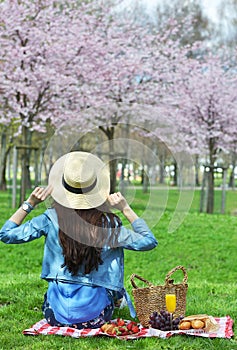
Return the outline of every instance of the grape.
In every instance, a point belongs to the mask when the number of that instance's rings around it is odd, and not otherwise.
[[[162,315],[160,318],[162,324],[163,324],[167,321],[166,320]]]
[[[149,324],[150,324],[152,328],[159,329],[163,331],[173,330],[177,330],[180,322],[184,317],[185,316],[180,316],[174,319],[172,314],[164,310],[161,310],[160,313],[156,312],[156,311],[151,314],[150,317]]]
[[[174,319],[172,323],[174,324],[172,325],[178,325],[179,323],[179,319],[177,318],[175,319]]]

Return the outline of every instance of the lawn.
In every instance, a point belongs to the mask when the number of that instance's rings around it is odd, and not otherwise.
[[[148,203],[151,193],[145,194],[137,190],[127,196],[133,197],[132,205],[140,216],[145,212],[146,218],[151,221],[153,231],[159,242],[158,248],[148,252],[135,252],[125,251],[125,285],[130,294],[132,290],[130,279],[131,274],[135,273],[156,284],[163,284],[167,272],[177,265],[184,265],[188,271],[187,315],[193,314],[204,313],[215,316],[220,316],[230,315],[233,320],[237,320],[237,266],[236,261],[237,233],[237,217],[229,214],[237,207],[237,194],[233,191],[227,191],[226,212],[225,216],[220,214],[220,190],[216,194],[215,214],[211,215],[198,213],[200,192],[195,191],[189,212],[184,216],[175,230],[169,233],[168,228],[173,217],[179,194],[178,190],[170,190],[168,194],[166,204],[159,192],[152,203]],[[161,349],[186,350],[237,349],[237,342],[236,337],[229,339],[210,339],[182,336],[172,337],[168,339],[150,338],[133,341],[124,341],[108,338],[73,339],[69,337],[53,336],[23,336],[22,330],[29,327],[42,318],[41,307],[43,296],[48,284],[39,278],[43,251],[43,238],[25,245],[10,246],[0,243],[0,349],[30,349],[98,349],[102,350],[111,349]],[[10,208],[10,193],[0,193],[1,213],[0,224],[2,225],[14,210]],[[115,317],[130,318],[127,308],[115,312]],[[45,205],[41,204],[29,217],[45,210]],[[177,282],[182,281],[182,274],[178,271],[174,276]],[[159,198],[164,205],[159,206]]]

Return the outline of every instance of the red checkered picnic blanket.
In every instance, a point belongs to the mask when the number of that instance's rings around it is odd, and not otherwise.
[[[213,338],[230,338],[234,335],[232,330],[233,322],[229,315],[225,317],[215,318],[219,326],[219,330],[215,333],[206,333],[202,330],[193,330],[195,329],[185,331],[181,330],[171,331],[162,331],[152,328],[144,328],[140,326],[140,331],[135,334],[125,336],[109,335],[103,332],[99,329],[85,329],[79,330],[74,328],[66,327],[58,327],[50,326],[45,319],[42,320],[33,325],[32,327],[23,331],[23,335],[50,335],[52,334],[66,336],[70,336],[75,338],[105,335],[111,337],[116,337],[116,338],[129,340],[130,339],[136,339],[144,337],[151,337],[168,338],[172,336],[177,334]]]

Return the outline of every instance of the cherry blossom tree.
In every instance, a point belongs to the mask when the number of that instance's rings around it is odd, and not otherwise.
[[[1,101],[2,112],[1,117],[2,124],[7,120],[7,125],[18,124],[18,129],[16,135],[22,134],[22,144],[26,146],[22,162],[22,186],[24,195],[27,174],[26,170],[29,165],[30,150],[32,139],[32,132],[36,131],[40,132],[45,131],[45,124],[50,121],[55,109],[60,107],[63,103],[63,99],[67,84],[70,84],[74,76],[67,74],[67,63],[72,61],[75,52],[64,50],[54,44],[59,41],[60,35],[65,36],[65,22],[70,20],[69,16],[63,16],[59,8],[53,6],[53,1],[38,1],[34,2],[30,1],[5,1],[0,3],[0,18],[1,26],[0,30],[1,50],[1,69],[0,71],[2,88]],[[59,96],[62,98],[61,103],[58,103]]]
[[[183,145],[189,148],[192,153],[206,157],[206,165],[209,169],[207,205],[206,209],[208,213],[212,213],[214,208],[214,171],[216,163],[223,153],[227,153],[234,150],[236,140],[237,106],[236,79],[235,67],[232,67],[233,57],[226,57],[221,53],[216,53],[206,52],[205,55],[200,56],[199,59],[187,59],[184,64],[179,67],[173,79],[173,83],[169,90],[169,94],[164,101],[166,105],[166,112],[171,113],[183,139]],[[167,106],[172,107],[169,112]]]
[[[153,103],[152,99],[158,97],[148,92],[154,89],[151,81],[148,88],[149,77],[153,74],[159,83],[160,73],[165,71],[169,67],[170,52],[177,49],[178,44],[169,36],[175,33],[176,22],[162,33],[147,28],[126,18],[122,18],[111,11],[109,2],[100,1],[80,4],[76,1],[72,1],[68,4],[60,1],[43,0],[33,2],[29,0],[19,1],[5,1],[0,4],[1,39],[1,77],[3,93],[0,101],[5,118],[10,122],[19,123],[18,134],[22,134],[22,144],[31,146],[33,132],[44,132],[46,124],[50,124],[57,128],[65,122],[77,123],[80,129],[88,130],[97,126],[111,141],[110,153],[113,153],[113,139],[116,125],[120,122],[124,122],[125,114],[125,109],[130,110],[132,105],[136,103]],[[98,112],[93,116],[80,113],[91,107]],[[115,168],[111,158],[111,180],[115,181],[114,172]],[[30,151],[26,149],[23,161],[28,161]]]
[[[81,129],[86,120],[80,117],[80,111],[92,105],[98,105],[105,102],[105,95],[110,93],[111,87],[117,81],[116,89],[118,89],[117,98],[131,77],[136,66],[135,58],[128,60],[129,52],[129,45],[120,46],[126,34],[117,26],[118,32],[113,35],[113,26],[107,31],[109,24],[108,8],[103,8],[104,12],[93,4],[79,5],[77,1],[72,1],[68,4],[48,0],[35,2],[24,0],[26,1],[5,1],[0,4],[0,16],[1,26],[0,30],[1,50],[1,79],[3,91],[0,102],[2,108],[1,123],[18,123],[18,135],[22,134],[22,143],[30,147],[33,132],[44,132],[48,123],[56,127],[60,125],[66,120],[77,120]],[[103,81],[97,73],[97,67],[101,68],[100,75],[109,76],[109,79]],[[30,152],[26,147],[23,161],[28,162]],[[109,135],[113,129],[101,126],[101,129]],[[26,175],[23,171],[22,180],[26,180]],[[116,65],[110,65],[113,57]]]
[[[29,0],[17,1],[6,0],[0,4],[0,17],[1,67],[0,72],[3,92],[0,97],[0,102],[3,118],[18,126],[18,135],[23,133],[22,144],[31,146],[33,132],[44,132],[48,124],[58,129],[65,124],[76,125],[76,131],[84,133],[97,128],[103,132],[110,142],[109,154],[114,154],[113,143],[115,130],[119,123],[129,123],[134,126],[149,125],[148,132],[164,121],[159,114],[164,115],[168,126],[176,123],[171,115],[168,123],[168,113],[161,102],[169,92],[169,88],[178,82],[177,75],[191,50],[190,45],[183,47],[179,38],[179,23],[174,19],[167,21],[167,26],[160,32],[154,27],[147,27],[115,12],[108,1],[89,2],[80,4],[76,1],[69,2],[46,0],[33,2]],[[111,156],[111,190],[115,189],[115,163]],[[176,140],[177,136],[170,137],[170,127],[168,135],[162,141],[170,144],[170,140]],[[159,113],[150,113],[149,106],[159,107]],[[189,20],[182,23],[182,30],[189,30]],[[164,133],[164,128],[161,127],[159,133]],[[25,156],[29,155],[27,148]],[[22,176],[24,182],[27,176]]]

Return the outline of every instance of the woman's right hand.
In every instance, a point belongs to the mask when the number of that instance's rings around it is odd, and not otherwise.
[[[30,195],[28,199],[27,200],[33,207],[47,199],[50,194],[51,194],[52,190],[52,186],[50,185],[46,186],[48,187],[36,187]]]
[[[47,186],[46,188],[40,187],[36,187],[30,195],[27,200],[32,206],[33,207],[42,202],[51,194],[52,190],[52,186]],[[9,220],[14,222],[18,225],[20,225],[28,214],[28,212],[26,211],[21,207],[16,210],[16,211],[9,219]]]

